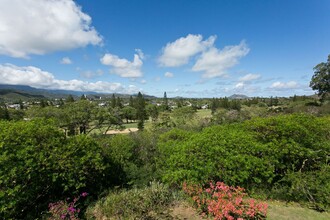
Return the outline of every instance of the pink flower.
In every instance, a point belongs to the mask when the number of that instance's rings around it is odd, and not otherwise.
[[[77,210],[73,207],[69,207],[68,210],[71,212],[75,212]]]
[[[81,195],[83,197],[85,197],[89,194],[87,192],[83,192]]]

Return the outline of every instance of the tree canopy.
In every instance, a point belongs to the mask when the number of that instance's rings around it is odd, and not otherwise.
[[[330,91],[330,55],[328,55],[328,57],[327,62],[324,62],[320,63],[314,67],[314,75],[313,75],[310,83],[310,87],[314,90],[317,90],[318,94],[321,98],[322,101]]]

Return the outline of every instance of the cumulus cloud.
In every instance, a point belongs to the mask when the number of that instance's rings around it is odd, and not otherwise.
[[[25,58],[32,54],[40,55],[55,51],[62,51],[85,46],[89,44],[98,45],[102,43],[102,38],[91,24],[91,17],[81,11],[81,8],[72,0],[19,0],[1,0],[0,7],[0,54],[16,57]]]
[[[100,60],[102,64],[107,65],[112,67],[110,71],[111,73],[116,74],[122,77],[129,78],[133,78],[142,77],[143,75],[141,68],[142,68],[144,55],[143,55],[142,51],[137,49],[137,51],[136,49],[137,54],[134,54],[134,58],[133,61],[129,61],[126,59],[119,58],[117,55],[115,55],[108,53],[103,56]]]
[[[258,79],[262,78],[261,77],[261,75],[257,74],[248,74],[244,76],[239,78],[239,81],[244,82],[250,81]]]
[[[216,36],[210,36],[207,40],[203,41],[202,35],[194,35],[190,34],[185,37],[182,37],[173,42],[169,43],[162,49],[162,53],[158,60],[159,64],[162,66],[171,67],[175,67],[183,65],[188,63],[190,58],[195,55],[199,53],[212,46],[213,46]]]
[[[65,57],[61,59],[60,63],[63,64],[72,64],[72,62],[70,58],[69,57]]]
[[[276,81],[278,82],[274,82],[270,87],[272,89],[280,90],[295,89],[299,87],[298,83],[294,81],[284,82]]]
[[[5,84],[20,85],[28,85],[36,88],[53,89],[71,90],[80,91],[90,91],[104,93],[127,93],[131,94],[136,93],[140,90],[135,86],[130,84],[127,88],[120,83],[99,81],[95,82],[88,82],[74,79],[72,80],[60,80],[55,78],[53,74],[33,66],[20,67],[10,64],[5,64],[0,66],[0,82]]]
[[[81,72],[80,74],[82,77],[90,79],[93,78],[100,76],[101,76],[105,73],[100,69],[99,69],[95,71],[91,71],[89,70]]]
[[[170,72],[166,72],[164,75],[165,77],[170,78],[174,77],[174,74]]]
[[[242,82],[240,82],[236,84],[235,87],[236,89],[240,89],[244,88],[244,83]]]
[[[202,76],[204,78],[209,78],[220,77],[226,75],[228,69],[238,64],[240,58],[248,54],[249,48],[243,40],[239,45],[231,46],[226,46],[224,49],[220,50],[214,47],[210,48],[210,49],[203,52],[191,70],[196,71],[200,71],[204,72]]]

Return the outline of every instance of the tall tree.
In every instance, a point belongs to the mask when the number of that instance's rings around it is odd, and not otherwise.
[[[169,106],[168,101],[167,94],[168,93],[164,92],[163,105],[163,109],[167,111],[169,110]]]
[[[117,107],[121,109],[122,107],[123,109],[123,106],[122,101],[120,97],[117,97],[116,104]]]
[[[116,107],[116,98],[114,94],[112,94],[111,103],[111,107],[114,108]]]
[[[138,128],[139,130],[143,130],[144,128],[144,121],[146,116],[145,105],[145,101],[143,95],[139,91],[137,98],[136,104],[137,108],[137,114],[138,124]]]
[[[328,57],[327,62],[324,62],[320,63],[314,67],[314,75],[313,75],[310,83],[310,87],[314,90],[316,90],[318,94],[321,98],[321,101],[325,101],[323,100],[325,99],[327,94],[330,93],[330,55],[328,55]]]

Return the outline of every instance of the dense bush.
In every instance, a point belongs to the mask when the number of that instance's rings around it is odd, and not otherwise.
[[[120,178],[121,180],[120,185],[138,185],[140,186],[145,185],[156,177],[157,175],[155,160],[158,156],[158,152],[156,150],[157,141],[158,137],[157,133],[152,133],[148,131],[140,131],[137,133],[133,133],[129,135],[102,136],[97,139],[103,149],[103,152],[118,166],[113,169],[117,169],[116,173]]]
[[[0,219],[15,218],[13,219],[32,218],[37,215],[47,207],[48,203],[64,198],[69,195],[76,194],[83,190],[92,193],[97,193],[102,187],[106,187],[113,181],[110,175],[110,164],[103,155],[102,151],[99,147],[92,139],[85,136],[81,136],[67,139],[64,134],[49,121],[35,120],[37,121],[4,122],[0,122]]]
[[[152,182],[150,186],[141,189],[135,188],[128,190],[121,190],[116,192],[112,192],[107,195],[104,199],[100,200],[93,206],[89,207],[86,216],[89,219],[95,219],[99,220],[104,219],[165,219],[164,215],[166,216],[165,210],[167,210],[169,205],[174,201],[174,195],[169,188],[165,185],[156,182]]]
[[[260,152],[264,151],[263,146],[257,143],[254,139],[252,135],[243,130],[237,125],[226,125],[207,128],[203,132],[193,134],[181,141],[174,142],[172,141],[166,141],[164,145],[160,145],[161,151],[164,152],[163,172],[163,180],[170,183],[181,183],[186,180],[196,182],[201,182],[211,180],[220,180],[232,185],[240,185],[246,187],[251,184],[258,184],[261,182],[267,182],[272,176],[272,169],[269,165],[268,161],[259,157]]]
[[[173,184],[179,184],[186,180],[191,182],[204,183],[209,180],[222,181],[230,185],[239,185],[250,191],[264,191],[267,195],[273,187],[292,187],[299,182],[291,181],[285,181],[289,173],[302,172],[302,178],[309,179],[320,171],[323,166],[329,163],[327,158],[330,153],[330,126],[328,118],[317,118],[309,115],[299,114],[283,115],[266,118],[258,118],[241,123],[210,127],[199,133],[171,132],[163,135],[158,146],[164,161],[159,163],[162,171],[162,179],[166,182]],[[323,176],[324,180],[320,181],[320,188],[313,187],[313,198],[326,205],[329,201],[320,197],[321,194],[328,195],[330,189],[321,186],[322,181],[330,180],[328,176]],[[312,185],[304,184],[307,188],[311,189]],[[285,196],[290,197],[289,190]],[[302,196],[296,200],[303,200]],[[177,137],[179,141],[175,141]],[[305,200],[309,199],[305,196]]]

